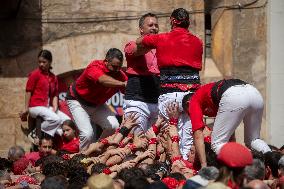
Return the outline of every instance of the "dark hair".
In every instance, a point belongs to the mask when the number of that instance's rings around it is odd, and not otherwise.
[[[115,48],[112,48],[107,51],[105,59],[108,61],[112,60],[112,59],[116,58],[122,62],[123,62],[123,54],[119,49]]]
[[[64,125],[68,125],[70,127],[74,130],[76,130],[77,129],[75,123],[71,120],[66,120],[62,123],[62,127]]]
[[[181,22],[175,25],[182,28],[188,28],[190,24],[189,18],[189,14],[188,11],[182,8],[177,8],[179,9],[176,9],[172,12],[171,17],[177,20],[178,21],[179,21]]]
[[[127,182],[132,179],[134,178],[143,177],[144,177],[144,173],[142,169],[134,167],[133,168],[127,169],[122,169],[122,170],[118,175],[119,178],[125,182]]]
[[[265,159],[264,163],[266,167],[267,166],[271,169],[271,173],[273,177],[278,177],[278,163],[281,157],[282,156],[280,152],[272,151],[273,152],[268,152],[264,154]]]
[[[63,175],[61,176],[65,175],[65,168],[62,163],[58,162],[53,162],[51,163],[45,164],[42,169],[42,173],[47,177],[57,176],[59,175]]]
[[[95,174],[99,174],[102,173],[105,168],[107,168],[107,166],[105,164],[101,163],[96,163],[98,164],[94,164],[91,169],[91,175]]]
[[[178,172],[173,172],[175,173],[171,173],[167,176],[175,179],[178,181],[185,180],[186,180],[186,177],[182,174]]]
[[[183,97],[182,102],[182,106],[184,111],[187,110],[189,105],[188,104],[189,99],[190,100],[194,93],[191,92],[187,94]]]
[[[124,188],[125,189],[142,189],[149,188],[150,186],[150,184],[145,177],[136,177],[138,178],[133,178],[126,182]]]
[[[146,18],[149,17],[155,17],[157,20],[157,16],[155,14],[151,13],[147,13],[143,15],[142,15],[140,19],[139,20],[139,26],[141,29],[143,25]]]
[[[150,189],[168,189],[168,186],[164,183],[161,181],[156,181],[150,184]]]
[[[52,136],[51,136],[47,134],[43,134],[45,135],[41,136],[41,139],[39,141],[39,146],[43,145],[42,144],[42,141],[45,140],[49,141],[50,139],[53,143],[52,138],[53,140]]]
[[[7,160],[9,159],[3,158],[0,157],[0,170],[5,170],[10,171],[12,169],[12,165],[13,165],[12,161]]]
[[[68,185],[68,181],[62,176],[56,176],[52,177],[48,177],[45,179],[44,180],[41,184],[41,189],[66,189]]]
[[[52,53],[48,50],[41,50],[38,55],[38,59],[40,57],[42,57],[50,62],[52,62]]]

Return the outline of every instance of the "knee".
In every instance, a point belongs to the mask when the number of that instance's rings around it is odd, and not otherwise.
[[[94,135],[93,131],[88,131],[90,132],[84,132],[80,133],[80,138],[81,138],[86,141],[92,141],[94,137]]]

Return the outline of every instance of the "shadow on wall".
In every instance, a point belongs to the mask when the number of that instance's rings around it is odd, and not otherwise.
[[[36,61],[38,52],[42,47],[42,25],[41,16],[42,18],[41,1],[39,0],[10,0],[1,2],[0,11],[0,24],[1,28],[0,33],[0,77],[26,77],[29,72],[37,67]]]

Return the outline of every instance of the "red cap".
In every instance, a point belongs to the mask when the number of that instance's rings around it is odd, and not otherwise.
[[[218,160],[227,166],[233,168],[241,168],[252,164],[253,160],[252,154],[251,153],[249,149],[242,145],[238,143],[232,142],[231,142],[224,144],[220,151],[217,158]]]

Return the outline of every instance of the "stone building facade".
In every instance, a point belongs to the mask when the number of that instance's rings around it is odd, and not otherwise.
[[[54,73],[59,75],[72,70],[83,69],[93,59],[103,59],[106,51],[113,46],[122,50],[127,41],[135,39],[139,36],[138,25],[138,18],[145,13],[150,12],[156,13],[159,17],[160,32],[170,31],[169,16],[173,9],[183,7],[191,12],[191,23],[190,30],[204,41],[206,37],[205,32],[205,26],[211,25],[209,29],[211,34],[208,46],[211,52],[210,57],[204,57],[204,64],[205,70],[202,71],[203,82],[224,77],[236,77],[252,82],[261,92],[266,99],[266,69],[267,59],[266,55],[267,47],[267,40],[266,36],[267,30],[267,7],[265,1],[261,0],[254,4],[237,9],[227,8],[240,2],[235,0],[197,0],[147,0],[143,1],[119,0],[64,0],[60,1],[50,0],[14,0],[4,2],[0,9],[0,25],[5,27],[0,31],[0,113],[0,153],[4,155],[9,147],[16,144],[25,146],[27,150],[30,144],[21,129],[21,125],[26,128],[26,123],[21,123],[18,117],[18,112],[24,108],[24,101],[25,85],[28,73],[36,67],[37,54],[40,49],[49,49],[53,54],[54,59],[52,64]],[[263,129],[263,137],[270,140],[267,130]],[[250,0],[243,0],[242,4],[249,4]],[[214,70],[206,61],[213,63]],[[210,71],[214,73],[209,76],[206,74]],[[263,119],[267,119],[265,113]]]

